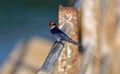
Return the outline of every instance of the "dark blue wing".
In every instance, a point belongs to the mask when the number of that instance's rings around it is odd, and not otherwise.
[[[60,30],[59,30],[53,34],[55,35],[55,36],[61,39],[66,40],[70,39],[65,33]]]
[[[78,44],[78,43],[74,41],[63,32],[62,31],[58,29],[58,31],[53,34],[56,36],[56,37],[66,41],[70,42],[74,44]]]
[[[78,43],[74,41],[70,38],[63,32],[58,28],[56,26],[55,28],[50,30],[52,34],[56,36],[56,37],[60,39],[71,43],[79,45],[78,44]]]

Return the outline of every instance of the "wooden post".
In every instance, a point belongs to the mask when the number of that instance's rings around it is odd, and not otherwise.
[[[78,74],[78,45],[76,45],[66,42],[63,49],[59,59],[58,62],[58,73],[56,74]],[[75,41],[78,42],[78,28],[77,24],[78,25],[77,21],[78,13],[76,9],[71,7],[64,7],[60,6],[59,9],[59,27],[61,28],[63,26],[67,26],[62,29],[62,30],[66,29],[66,32],[65,33],[71,38]]]

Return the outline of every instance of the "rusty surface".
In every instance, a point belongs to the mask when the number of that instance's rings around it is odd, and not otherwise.
[[[78,46],[70,43],[66,42],[62,52],[58,61],[58,74],[78,74]],[[78,42],[78,25],[77,27],[78,23],[77,25],[78,20],[77,22],[78,13],[76,9],[71,7],[64,7],[60,6],[59,9],[59,27],[60,29],[63,25],[65,26],[66,24],[66,27],[70,27],[65,29],[67,29],[66,34],[75,41]]]
[[[84,2],[83,2],[81,11],[82,13],[81,17],[82,31],[82,43],[84,47],[85,51],[83,57],[82,65],[80,70],[79,74],[93,74],[93,72],[96,74],[97,74],[99,73],[94,71],[96,71],[95,69],[97,68],[94,68],[94,70],[92,70],[93,64],[94,66],[93,59],[97,60],[98,60],[98,58],[97,59],[95,58],[99,56],[95,54],[98,53],[98,51],[96,51],[98,48],[98,29],[99,25],[100,13],[100,0],[84,0]]]
[[[104,74],[117,74],[116,72],[118,68],[117,67],[116,65],[120,65],[118,63],[119,60],[115,59],[117,58],[116,54],[118,53],[116,52],[117,50],[115,47],[114,38],[115,40],[116,25],[117,25],[116,21],[116,17],[117,17],[115,12],[115,8],[118,8],[114,6],[117,4],[115,4],[115,0],[107,0],[106,5],[106,10],[104,12],[104,17],[102,19],[102,23],[101,30],[102,28],[101,35],[102,39],[101,40],[101,45],[100,43],[101,47],[103,61],[107,66],[107,68],[104,68],[103,66],[105,65],[102,65],[102,72]]]

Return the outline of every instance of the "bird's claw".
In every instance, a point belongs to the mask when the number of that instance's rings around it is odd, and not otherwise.
[[[60,40],[59,41],[55,41],[53,45],[54,45],[58,43],[62,44],[64,47],[64,43]]]

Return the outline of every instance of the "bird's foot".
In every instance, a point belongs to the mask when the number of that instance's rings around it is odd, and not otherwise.
[[[60,40],[59,41],[55,41],[53,45],[54,45],[58,43],[62,44],[64,47],[64,43]]]

